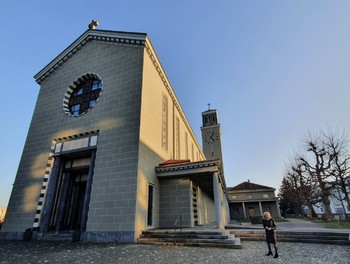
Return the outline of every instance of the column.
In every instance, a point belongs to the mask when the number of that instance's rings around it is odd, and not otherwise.
[[[92,183],[94,168],[96,155],[96,151],[95,149],[92,153],[91,158],[88,176],[87,182],[86,191],[84,199],[83,212],[82,211],[81,230],[83,232],[85,232],[87,224],[88,215],[90,198],[91,195]]]
[[[54,163],[49,179],[48,188],[46,194],[46,196],[44,202],[44,207],[42,213],[40,224],[40,229],[39,227],[40,233],[42,233],[47,232],[52,212],[52,209],[54,201],[54,196],[57,186],[58,179],[59,175],[61,162],[61,159],[58,155],[55,159]]]
[[[222,218],[221,205],[220,190],[220,186],[217,173],[213,173],[213,184],[214,200],[216,216],[217,228],[220,229],[224,229]]]
[[[281,214],[278,201],[276,201],[277,211],[278,217],[281,218]]]
[[[261,206],[261,201],[259,201],[259,205],[260,213],[261,217],[263,215],[262,204]]]
[[[226,198],[225,194],[223,194],[224,199],[224,203],[226,214],[226,223],[229,223],[231,219],[230,214],[229,205],[227,197]]]
[[[246,211],[245,207],[245,203],[243,201],[242,204],[243,209],[244,219],[247,219]]]

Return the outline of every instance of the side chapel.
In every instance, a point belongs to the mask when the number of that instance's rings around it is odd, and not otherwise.
[[[123,243],[134,243],[143,230],[173,227],[175,221],[181,215],[184,228],[216,222],[217,228],[223,228],[229,220],[228,206],[221,150],[221,130],[216,110],[210,109],[202,113],[203,124],[201,128],[203,140],[203,151],[194,133],[147,34],[96,29],[96,22],[33,77],[40,86],[39,93],[9,203],[6,217],[0,233],[1,239],[22,239],[23,232],[27,229],[33,230],[37,239],[53,233],[58,234],[78,231],[82,241],[111,241]]]

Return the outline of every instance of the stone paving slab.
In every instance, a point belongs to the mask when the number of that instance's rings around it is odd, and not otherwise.
[[[129,264],[133,263],[152,264],[160,263],[173,264],[192,264],[213,263],[217,264],[224,263],[281,263],[285,264],[294,263],[328,263],[341,264],[350,263],[350,246],[291,243],[287,243],[283,242],[279,243],[279,251],[280,257],[276,259],[266,256],[266,245],[264,242],[250,241],[243,242],[241,250],[233,249],[185,247],[142,245],[138,244],[122,245],[108,243],[60,242],[34,241],[0,241],[0,264],[25,263],[32,264],[45,263],[86,263],[90,264],[95,263],[116,263]]]

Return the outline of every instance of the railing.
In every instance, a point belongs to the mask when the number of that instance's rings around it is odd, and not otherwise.
[[[174,224],[174,231],[175,243],[176,245],[176,240],[177,226],[179,222],[180,224],[180,232],[182,232],[182,215],[179,215],[176,220]]]

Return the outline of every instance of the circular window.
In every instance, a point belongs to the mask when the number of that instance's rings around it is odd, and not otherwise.
[[[65,113],[69,116],[74,116],[74,117],[82,115],[89,111],[97,102],[101,93],[102,89],[102,80],[98,75],[94,74],[86,74],[76,80],[70,85],[65,94],[63,102],[63,109]]]

